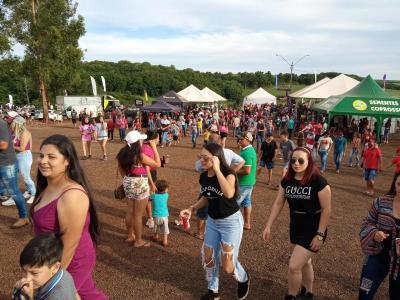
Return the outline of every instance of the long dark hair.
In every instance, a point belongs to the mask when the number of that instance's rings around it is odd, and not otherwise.
[[[312,158],[311,153],[311,152],[308,148],[302,147],[298,147],[293,151],[291,156],[290,159],[291,159],[293,155],[296,151],[300,151],[307,154],[308,165],[306,169],[303,177],[301,181],[300,182],[301,186],[307,183],[315,176],[320,174],[315,163]],[[290,180],[294,179],[296,173],[293,168],[291,163],[290,162],[288,169],[288,170],[285,176],[285,179]]]
[[[397,195],[396,192],[396,181],[400,175],[400,172],[396,172],[398,173],[395,173],[390,189],[388,193],[387,194],[392,196],[396,196]]]
[[[209,152],[214,156],[218,157],[218,158],[220,162],[220,169],[223,175],[226,177],[231,174],[235,176],[235,190],[234,199],[235,197],[236,199],[239,194],[239,188],[238,179],[236,174],[234,170],[227,165],[224,154],[223,149],[219,144],[213,143],[208,143],[202,147]]]
[[[96,244],[99,233],[99,223],[97,213],[94,204],[92,193],[83,170],[80,165],[78,157],[72,141],[67,137],[63,135],[53,135],[46,138],[41,144],[40,149],[45,145],[54,145],[69,163],[66,170],[68,178],[74,181],[83,187],[87,194],[89,201],[89,211],[90,217],[89,232],[94,243]],[[37,190],[35,198],[30,210],[30,216],[32,217],[35,207],[39,202],[41,195],[48,185],[47,178],[43,176],[38,169],[37,176]]]
[[[142,148],[140,144],[140,140],[137,141],[137,142],[130,144],[125,145],[119,152],[116,157],[117,160],[120,167],[120,168],[126,173],[122,175],[128,175],[133,165],[138,165],[140,161],[140,155],[142,152]]]

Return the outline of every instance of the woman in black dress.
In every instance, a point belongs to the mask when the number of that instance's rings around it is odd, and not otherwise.
[[[292,155],[288,171],[282,180],[279,189],[277,197],[272,207],[270,215],[263,233],[263,240],[269,241],[271,234],[271,228],[273,223],[278,216],[287,200],[289,205],[290,213],[290,241],[294,248],[289,262],[288,283],[288,293],[285,298],[288,300],[295,299],[301,286],[301,296],[305,299],[314,299],[312,292],[314,277],[314,273],[311,259],[316,252],[321,248],[326,238],[328,224],[331,211],[331,190],[325,178],[321,176],[312,159],[310,150],[304,147],[300,147],[295,149]]]

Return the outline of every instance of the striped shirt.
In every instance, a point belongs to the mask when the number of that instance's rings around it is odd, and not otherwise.
[[[376,198],[373,203],[361,227],[360,236],[361,248],[366,255],[376,255],[384,251],[389,251],[392,257],[391,268],[392,266],[391,274],[395,279],[399,273],[400,258],[393,257],[393,253],[395,253],[395,240],[399,231],[399,226],[396,225],[396,221],[393,215],[393,204],[394,196],[387,195]],[[385,249],[384,243],[375,242],[374,237],[377,231],[382,231],[387,234],[388,234],[391,239],[390,244],[390,249]]]

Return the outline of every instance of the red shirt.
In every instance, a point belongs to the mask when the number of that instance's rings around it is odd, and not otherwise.
[[[396,156],[398,157],[393,158],[392,163],[393,164],[396,166],[396,170],[395,173],[396,173],[400,172],[400,156]]]
[[[111,119],[107,121],[107,127],[109,131],[110,131],[114,130],[114,123],[112,119]]]
[[[379,164],[379,160],[381,156],[381,151],[379,148],[375,147],[373,148],[369,148],[365,149],[363,154],[364,158],[364,168],[367,169],[378,169]]]

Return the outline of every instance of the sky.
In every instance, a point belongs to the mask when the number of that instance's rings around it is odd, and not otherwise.
[[[78,13],[85,18],[86,34],[80,41],[80,45],[85,51],[85,60],[148,62],[152,64],[173,65],[178,69],[191,68],[195,70],[215,72],[239,72],[270,71],[274,73],[290,73],[290,64],[294,63],[294,74],[335,71],[363,76],[370,74],[376,79],[382,79],[384,73],[388,79],[400,79],[400,0],[320,0],[169,0],[116,0],[112,1],[98,0],[79,0]]]

